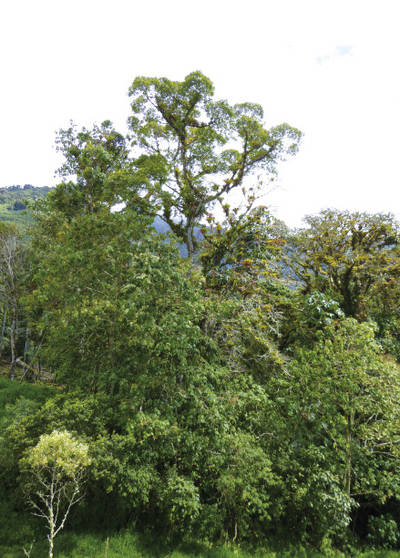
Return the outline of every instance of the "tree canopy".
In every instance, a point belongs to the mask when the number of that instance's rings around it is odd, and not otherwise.
[[[302,283],[305,291],[310,292],[314,289],[325,293],[337,299],[346,315],[354,317],[365,316],[368,299],[372,298],[390,279],[399,277],[399,242],[400,226],[391,214],[351,213],[347,211],[326,210],[315,216],[308,216],[305,220],[309,228],[301,230],[294,236],[293,243],[290,247],[287,262]]]
[[[263,176],[263,180],[275,174],[278,161],[297,151],[301,133],[286,123],[266,130],[263,121],[263,111],[260,105],[249,103],[230,105],[226,100],[214,101],[214,88],[210,80],[199,72],[192,72],[181,83],[164,78],[136,78],[129,91],[133,114],[129,119],[132,142],[139,155],[135,161],[136,168],[143,177],[143,185],[156,204],[160,206],[162,216],[176,235],[185,242],[189,256],[193,255],[197,242],[194,231],[216,202],[223,203],[227,194],[248,184],[252,191],[261,185],[257,173]],[[253,182],[248,183],[249,177],[253,177]]]

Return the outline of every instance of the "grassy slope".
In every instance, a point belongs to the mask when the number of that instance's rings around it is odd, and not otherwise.
[[[8,223],[11,223],[23,228],[33,223],[32,215],[28,210],[16,211],[7,209],[9,205],[5,203],[0,203],[0,221]]]
[[[0,221],[14,224],[23,229],[32,224],[33,221],[32,214],[29,210],[13,210],[14,203],[18,201],[25,203],[27,201],[31,202],[46,196],[50,188],[48,187],[29,187],[24,189],[23,187],[10,187],[8,188],[0,188]]]
[[[39,384],[33,384],[25,382],[21,384],[18,380],[12,381],[4,377],[0,377],[0,421],[7,416],[7,405],[13,405],[18,399],[23,398],[31,400],[40,404],[44,403],[46,399],[50,397],[57,392],[55,388]],[[8,367],[2,367],[1,372],[5,371],[8,372]],[[0,435],[1,433],[1,421],[0,423]]]

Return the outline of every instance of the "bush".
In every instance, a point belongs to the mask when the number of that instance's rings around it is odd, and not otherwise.
[[[368,533],[367,537],[368,543],[375,547],[386,548],[393,548],[397,546],[399,542],[400,532],[397,523],[390,514],[386,514],[378,516],[370,516],[368,523]]]

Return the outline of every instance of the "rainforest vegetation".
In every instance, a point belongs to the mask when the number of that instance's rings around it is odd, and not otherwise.
[[[72,126],[57,134],[57,147],[64,157],[56,188],[14,187],[0,190],[0,347],[3,377],[0,381],[0,555],[5,556],[224,556],[296,556],[344,556],[400,548],[400,281],[399,223],[389,214],[368,214],[330,209],[306,218],[303,229],[291,230],[258,203],[258,196],[275,177],[281,161],[297,153],[302,133],[286,123],[267,129],[260,105],[215,100],[212,82],[196,71],[182,81],[137,77],[130,88],[129,135],[120,134],[108,120],[87,130]]]

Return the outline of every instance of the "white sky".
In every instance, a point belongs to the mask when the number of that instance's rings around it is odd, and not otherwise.
[[[0,158],[0,187],[15,184],[54,185],[54,172],[61,162],[54,148],[55,130],[68,127],[70,119],[87,126],[109,118],[122,131],[129,113],[128,87],[137,75],[166,77],[179,80],[192,71],[200,70],[214,81],[217,98],[226,98],[230,102],[256,101],[264,107],[267,126],[286,122],[301,129],[305,135],[299,154],[281,167],[279,187],[265,199],[277,216],[293,226],[299,225],[303,216],[326,207],[375,212],[393,212],[400,218],[399,132],[400,128],[400,0],[392,0],[173,0],[0,0]]]

